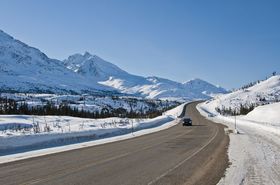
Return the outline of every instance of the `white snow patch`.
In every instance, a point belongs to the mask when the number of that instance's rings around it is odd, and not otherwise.
[[[256,122],[261,122],[269,124],[272,124],[280,126],[280,103],[272,103],[274,104],[263,105],[265,106],[260,106],[256,108],[245,116],[242,118],[244,119]]]

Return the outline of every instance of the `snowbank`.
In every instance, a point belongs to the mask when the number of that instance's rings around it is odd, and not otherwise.
[[[250,112],[245,116],[242,118],[244,119],[256,122],[270,123],[275,125],[279,125],[280,127],[280,103],[273,103],[275,104],[270,104],[262,106],[260,106],[256,108],[252,111]]]
[[[184,107],[187,103],[184,103],[170,110],[165,112],[163,115],[168,116],[172,116],[170,117],[176,118],[181,115],[182,111],[183,111]]]
[[[261,129],[261,130],[270,132],[275,134],[280,135],[280,115],[279,113],[280,103],[273,103],[275,104],[263,105],[265,106],[260,106],[256,108],[248,114],[244,116],[236,116],[237,124],[237,126],[243,126],[250,127],[256,129]],[[216,122],[218,122],[230,124],[230,127],[234,128],[233,127],[235,123],[235,117],[233,116],[223,116],[218,113],[215,109],[214,103],[210,104],[204,103],[202,103],[197,106],[197,108],[203,116],[207,117],[212,120]]]

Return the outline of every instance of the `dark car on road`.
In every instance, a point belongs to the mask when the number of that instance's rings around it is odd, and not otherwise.
[[[183,118],[183,122],[182,125],[185,126],[192,126],[192,120],[189,118]]]

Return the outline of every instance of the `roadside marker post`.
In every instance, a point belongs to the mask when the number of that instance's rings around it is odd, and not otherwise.
[[[132,136],[134,131],[133,119],[132,122]]]
[[[236,118],[237,112],[237,107],[235,107],[235,134],[239,134],[239,131],[237,129],[237,122]]]

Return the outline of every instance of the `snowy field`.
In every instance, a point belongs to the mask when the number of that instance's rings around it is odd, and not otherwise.
[[[276,185],[280,184],[280,113],[280,102],[267,105],[256,107],[252,112],[244,116],[236,116],[237,129],[241,134],[230,134],[229,158],[231,165],[226,171],[226,175],[219,183],[219,185],[233,185],[240,184],[248,185],[255,184]],[[216,112],[214,104],[218,105],[218,101],[215,100],[209,103],[203,103],[197,106],[202,115],[215,122],[224,124],[229,127],[232,132],[235,128],[235,117],[231,116],[222,116]]]
[[[21,124],[26,128],[15,131],[14,129],[10,130],[0,131],[0,154],[2,155],[0,158],[0,163],[11,161],[18,159],[27,158],[31,156],[36,156],[89,146],[125,139],[142,135],[165,129],[177,124],[176,118],[180,115],[185,104],[183,104],[175,108],[166,112],[161,116],[151,119],[129,119],[117,118],[95,119],[88,119],[63,116],[35,116],[3,115],[0,116],[0,129],[10,125]],[[37,134],[31,126],[39,122],[38,127],[39,131]]]

